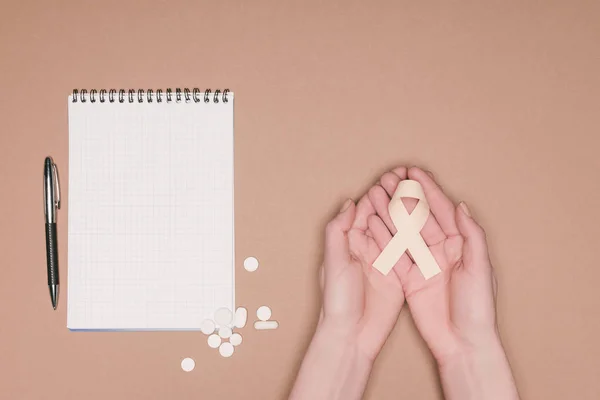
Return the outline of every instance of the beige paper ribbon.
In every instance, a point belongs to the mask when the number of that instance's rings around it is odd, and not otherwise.
[[[422,188],[419,182],[412,180],[405,180],[400,182],[388,206],[390,216],[396,228],[397,232],[372,265],[386,276],[407,249],[425,278],[428,279],[438,274],[441,270],[420,233],[430,213],[430,209]],[[410,215],[401,198],[414,198],[419,200],[413,211]]]

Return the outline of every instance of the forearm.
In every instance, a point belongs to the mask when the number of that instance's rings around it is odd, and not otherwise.
[[[499,340],[484,350],[458,353],[439,363],[440,376],[446,400],[468,400],[472,399],[483,400],[518,400],[519,397],[509,363],[501,344]]]
[[[365,357],[344,335],[321,325],[317,329],[304,359],[294,386],[290,395],[290,400],[318,400],[322,399],[331,400],[341,399],[346,400],[358,399],[362,398],[372,367],[372,362]]]

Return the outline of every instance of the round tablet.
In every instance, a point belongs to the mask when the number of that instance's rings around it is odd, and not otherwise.
[[[229,341],[233,346],[237,346],[241,344],[242,342],[242,336],[238,333],[233,333],[229,339]]]
[[[233,345],[231,343],[225,342],[221,344],[221,346],[219,348],[219,352],[221,356],[226,357],[230,357],[232,354],[233,356],[234,349]]]
[[[184,358],[181,362],[181,367],[183,371],[188,372],[192,371],[195,367],[195,362],[193,359],[189,358]]]
[[[208,337],[207,342],[210,348],[217,348],[219,347],[221,343],[221,339],[219,335],[215,334],[213,334]]]
[[[262,306],[257,309],[257,317],[262,321],[266,321],[270,319],[272,314],[272,312],[270,308],[266,306]]]
[[[201,332],[207,335],[213,334],[215,330],[215,322],[210,319],[206,319],[202,321],[200,328]]]
[[[216,323],[220,326],[224,326],[228,325],[232,322],[233,316],[231,311],[227,308],[219,308],[215,313],[215,319]]]
[[[218,334],[221,338],[225,339],[230,337],[232,334],[232,329],[226,326],[223,326],[219,328]]]
[[[257,258],[253,257],[249,257],[245,259],[243,264],[245,269],[250,272],[256,271],[259,265]]]

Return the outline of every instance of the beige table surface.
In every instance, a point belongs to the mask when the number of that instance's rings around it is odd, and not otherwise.
[[[347,195],[358,198],[380,173],[398,164],[417,164],[432,170],[454,200],[466,200],[487,230],[500,284],[499,311],[502,334],[524,399],[600,399],[600,321],[599,310],[600,170],[600,4],[596,1],[372,2],[342,1],[317,2],[205,1],[64,1],[1,1],[0,14],[0,399],[282,399],[287,394],[316,320],[318,304],[316,270],[320,260],[323,225]],[[42,203],[43,156],[53,155],[60,169],[66,195],[68,171],[67,95],[74,89],[186,87],[230,88],[235,91],[237,300],[252,312],[261,304],[270,305],[282,328],[263,333],[245,327],[243,344],[230,360],[208,348],[201,333],[154,332],[140,333],[76,333],[66,330],[67,225],[68,200],[59,215],[60,270],[64,289],[57,312],[52,312],[46,282]],[[441,399],[432,359],[405,311],[377,362],[365,397],[369,399]],[[260,258],[261,268],[253,275],[242,270],[241,261],[250,254]],[[191,373],[182,373],[179,362],[186,355],[195,358],[198,367]]]

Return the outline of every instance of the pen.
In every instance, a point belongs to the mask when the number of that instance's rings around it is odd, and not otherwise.
[[[53,309],[56,309],[57,305],[59,290],[58,250],[56,222],[57,209],[60,209],[60,192],[57,169],[51,157],[46,157],[44,164],[44,207],[45,221],[46,243],[47,269],[48,283]]]

